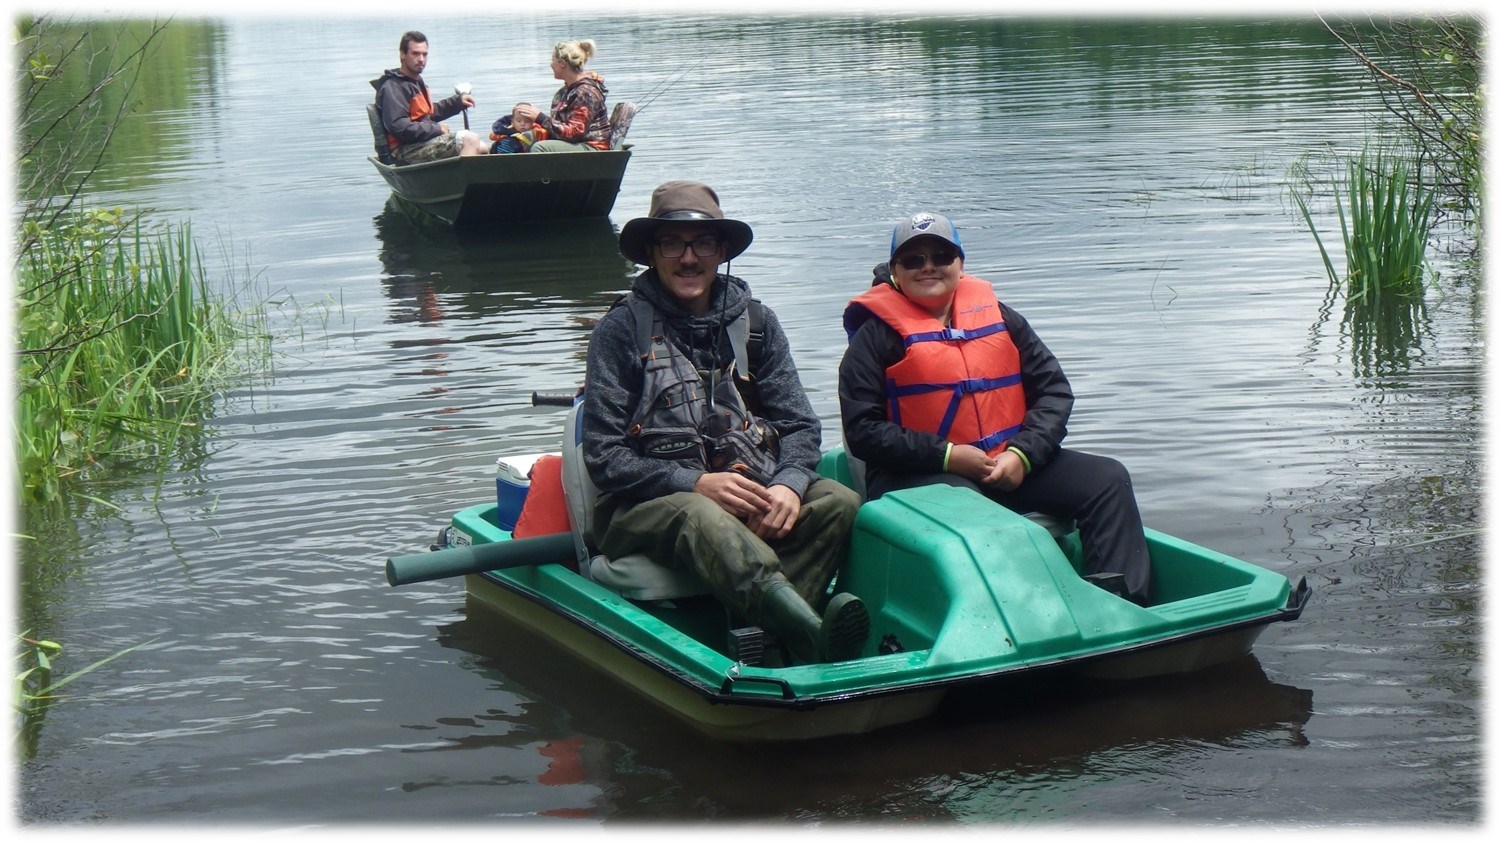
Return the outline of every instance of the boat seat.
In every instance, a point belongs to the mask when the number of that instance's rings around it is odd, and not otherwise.
[[[634,102],[623,101],[616,104],[613,110],[609,121],[611,129],[610,138],[610,150],[617,150],[621,148],[627,135],[634,117],[638,110],[637,106]]]
[[[381,163],[389,166],[394,164],[388,140],[375,103],[367,103],[366,109],[372,132],[376,157]]]
[[[1072,519],[1066,519],[1034,511],[1026,513],[1021,513],[1024,517],[1041,525],[1056,539],[1060,539],[1076,530],[1076,522]],[[862,500],[867,500],[867,492],[865,480],[866,467],[865,462],[844,450],[853,488],[860,496]]]
[[[593,540],[594,505],[599,493],[583,464],[580,422],[582,404],[580,399],[567,411],[561,452],[564,497],[567,503],[581,575],[629,600],[654,601],[684,598],[712,593],[707,585],[693,572],[673,569],[659,564],[643,554],[632,554],[617,558],[609,558],[596,552]]]

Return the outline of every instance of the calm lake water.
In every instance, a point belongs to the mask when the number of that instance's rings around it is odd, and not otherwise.
[[[79,501],[66,518],[28,520],[22,623],[68,645],[65,669],[150,641],[73,684],[40,725],[35,758],[20,765],[18,815],[25,824],[336,828],[359,824],[529,822],[556,828],[635,822],[778,819],[805,826],[837,823],[1291,827],[1477,824],[1484,818],[1479,524],[1482,331],[1474,285],[1446,263],[1415,340],[1369,346],[1340,328],[1315,244],[1286,189],[1301,162],[1316,172],[1358,150],[1383,118],[1358,69],[1315,21],[1133,21],[699,16],[675,14],[203,21],[136,120],[139,142],[117,150],[94,184],[100,203],[152,206],[165,219],[189,220],[231,289],[272,302],[275,372],[222,400],[203,456],[157,485],[135,478],[97,489],[120,513]],[[829,444],[838,442],[836,387],[843,303],[866,287],[895,219],[920,208],[948,213],[961,225],[969,266],[1030,320],[1065,365],[1079,397],[1068,444],[1117,457],[1130,466],[1148,525],[1300,578],[1316,590],[1302,621],[1269,628],[1249,659],[1197,676],[1123,686],[1040,688],[885,734],[774,749],[716,744],[490,618],[467,615],[460,581],[387,588],[384,557],[425,548],[453,512],[492,495],[495,457],[556,448],[558,412],[528,406],[532,390],[567,391],[582,379],[589,327],[634,273],[613,245],[618,226],[646,211],[652,187],[678,177],[718,187],[727,213],[754,225],[756,242],[733,267],[782,317]],[[461,237],[419,224],[394,205],[371,164],[363,104],[414,22],[432,38],[429,85],[474,84],[480,129],[517,101],[549,98],[548,47],[562,37],[594,37],[612,99],[649,100],[630,133],[636,150],[611,220]],[[1322,201],[1324,233],[1338,224]]]

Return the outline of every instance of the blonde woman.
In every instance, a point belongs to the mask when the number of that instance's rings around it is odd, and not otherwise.
[[[546,130],[548,139],[534,144],[531,152],[557,152],[607,150],[610,146],[610,127],[605,102],[607,90],[599,74],[584,69],[585,64],[596,54],[596,44],[592,39],[558,41],[551,52],[551,66],[554,77],[564,83],[551,100],[550,113],[542,113],[532,105],[517,111],[517,115],[533,118],[537,126]]]

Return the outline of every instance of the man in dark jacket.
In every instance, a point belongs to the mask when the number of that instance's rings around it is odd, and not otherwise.
[[[753,235],[747,223],[725,218],[715,193],[704,184],[676,181],[660,185],[653,194],[649,217],[629,220],[619,235],[621,253],[648,268],[636,278],[629,295],[600,320],[590,337],[582,413],[584,463],[601,494],[595,512],[595,544],[609,558],[640,552],[659,564],[694,570],[738,618],[777,633],[797,663],[839,661],[860,656],[870,627],[866,606],[850,594],[835,595],[819,615],[827,587],[844,561],[859,498],[851,489],[817,475],[822,427],[803,390],[786,337],[773,312],[754,301],[744,281],[716,270],[748,247]],[[759,338],[747,340],[752,308],[758,313]]]
[[[421,32],[409,31],[402,36],[400,43],[400,67],[386,70],[381,77],[370,82],[376,91],[376,105],[394,159],[399,163],[414,163],[464,155],[486,154],[489,150],[488,142],[470,130],[451,131],[442,121],[476,104],[469,94],[458,94],[434,103],[422,77],[428,58],[428,41]]]

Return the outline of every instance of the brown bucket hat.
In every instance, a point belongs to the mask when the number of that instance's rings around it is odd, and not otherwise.
[[[624,256],[638,264],[649,265],[650,244],[657,229],[670,222],[685,221],[710,223],[726,242],[728,259],[732,259],[745,251],[753,240],[753,233],[749,225],[740,221],[725,218],[715,192],[705,184],[688,181],[669,181],[658,186],[653,192],[648,217],[631,219],[623,227],[619,236],[619,249]]]

